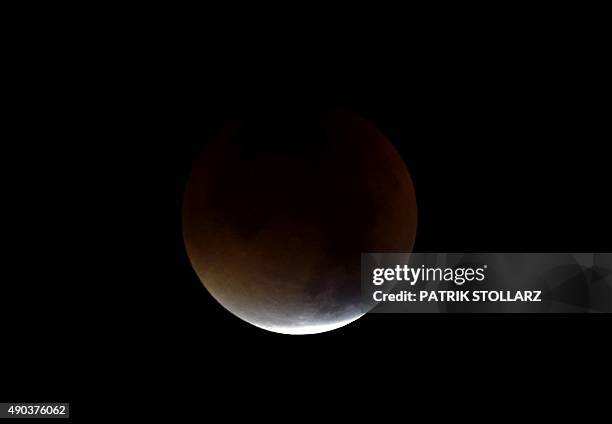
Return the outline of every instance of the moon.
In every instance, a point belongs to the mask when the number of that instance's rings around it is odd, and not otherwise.
[[[414,186],[408,169],[393,145],[365,118],[347,111],[268,114],[230,124],[205,146],[195,161],[183,196],[182,225],[186,252],[199,279],[214,298],[229,311],[246,322],[269,331],[287,334],[311,334],[337,329],[357,319],[364,314],[361,301],[360,262],[362,252],[411,252],[416,236],[417,212]]]

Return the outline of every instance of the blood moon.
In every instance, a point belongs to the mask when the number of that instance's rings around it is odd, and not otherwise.
[[[184,241],[189,258],[200,280],[216,300],[238,317],[260,328],[285,334],[307,334],[333,330],[363,316],[360,289],[360,252],[410,252],[415,240],[417,216],[415,193],[411,177],[401,157],[389,141],[367,120],[352,112],[335,111],[322,113],[279,114],[263,116],[229,125],[205,146],[195,161],[184,193],[182,215]]]

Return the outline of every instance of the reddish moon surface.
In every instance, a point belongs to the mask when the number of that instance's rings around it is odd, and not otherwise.
[[[360,252],[410,252],[415,241],[417,217],[415,193],[411,177],[401,157],[392,145],[368,120],[350,112],[338,111],[319,114],[264,116],[252,121],[237,122],[225,128],[202,151],[194,163],[184,194],[182,215],[184,240],[189,258],[200,280],[217,301],[236,316],[260,328],[286,334],[318,333],[340,327],[360,317],[364,312],[361,306]]]

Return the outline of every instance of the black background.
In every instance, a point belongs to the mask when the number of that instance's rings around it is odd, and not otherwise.
[[[242,404],[256,395],[274,398],[314,383],[318,391],[293,399],[305,409],[313,403],[328,403],[348,386],[362,395],[386,377],[409,389],[416,378],[427,390],[450,390],[478,373],[484,386],[500,380],[522,384],[531,377],[553,383],[575,373],[593,374],[591,370],[574,371],[568,364],[602,352],[610,320],[595,316],[368,315],[343,328],[317,336],[289,336],[270,333],[251,326],[225,311],[200,284],[186,257],[180,231],[181,194],[193,160],[203,145],[230,119],[283,110],[307,111],[341,107],[358,112],[377,126],[399,150],[414,178],[419,212],[416,251],[553,252],[612,251],[609,205],[610,163],[605,144],[610,140],[605,105],[609,95],[603,57],[595,46],[564,39],[519,39],[459,43],[452,37],[424,37],[393,47],[359,38],[314,48],[306,41],[270,50],[266,41],[230,40],[217,34],[210,47],[178,29],[175,34],[114,40],[114,48],[104,49],[106,39],[87,44],[94,54],[75,55],[83,49],[57,49],[36,38],[38,66],[18,68],[21,96],[13,110],[17,124],[5,166],[11,254],[2,288],[3,351],[6,367],[2,381],[10,400],[70,400],[75,416],[89,416],[98,399],[193,399],[208,408],[218,396],[238,400]]]

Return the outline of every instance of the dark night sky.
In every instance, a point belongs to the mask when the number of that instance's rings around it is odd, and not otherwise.
[[[488,251],[553,252],[612,251],[612,227],[607,202],[611,174],[604,142],[609,140],[602,103],[600,56],[564,44],[563,49],[524,51],[498,49],[485,57],[467,52],[415,55],[381,66],[366,67],[358,55],[356,61],[307,58],[255,67],[252,56],[235,54],[235,61],[211,60],[188,54],[189,47],[167,47],[125,55],[122,71],[103,63],[96,74],[70,90],[40,82],[30,87],[32,98],[42,98],[35,113],[42,118],[22,122],[24,142],[10,148],[18,172],[7,172],[25,188],[13,188],[14,221],[28,236],[15,235],[13,251],[21,254],[11,264],[21,277],[3,284],[1,317],[11,337],[19,336],[23,342],[4,349],[11,369],[0,381],[9,383],[20,399],[70,399],[90,404],[84,389],[164,398],[177,388],[204,383],[221,390],[222,380],[236,383],[242,392],[257,390],[260,380],[278,379],[279,385],[288,385],[286,373],[295,381],[320,383],[324,374],[335,380],[358,381],[370,364],[394,363],[391,358],[416,350],[421,363],[451,365],[468,361],[474,352],[494,352],[480,357],[480,366],[507,363],[528,354],[537,362],[576,346],[596,344],[608,323],[596,317],[500,316],[496,317],[369,315],[340,330],[315,336],[291,337],[269,333],[246,324],[223,309],[199,283],[185,254],[180,231],[180,200],[192,162],[205,142],[229,120],[284,110],[319,110],[340,107],[355,111],[374,123],[400,151],[413,177],[420,212],[415,250],[441,252]],[[56,366],[48,375],[24,365]],[[224,379],[213,376],[212,368],[223,369]],[[265,64],[269,57],[255,55],[256,62]]]

